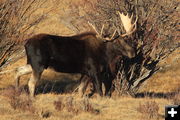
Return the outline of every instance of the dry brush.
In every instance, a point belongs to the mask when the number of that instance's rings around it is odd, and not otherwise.
[[[11,62],[18,59],[18,58],[22,56],[14,56],[12,59],[12,53],[19,52],[21,53],[22,51],[22,43],[24,43],[24,41],[23,41],[28,35],[33,34],[33,27],[37,25],[39,23],[46,18],[46,15],[34,15],[35,11],[36,11],[42,7],[42,6],[45,2],[45,0],[39,1],[41,0],[35,1],[37,0],[27,0],[29,1],[23,0],[5,0],[4,2],[0,3],[0,27],[0,66],[1,68]]]
[[[136,57],[132,59],[129,59],[125,57],[121,57],[121,58],[117,64],[118,72],[116,79],[114,81],[116,91],[120,94],[129,94],[134,95],[145,81],[159,70],[165,66],[159,66],[159,63],[175,50],[180,47],[179,38],[179,28],[178,30],[179,23],[178,19],[179,17],[178,13],[179,7],[179,2],[175,0],[130,0],[94,0],[93,2],[89,0],[84,0],[79,5],[75,5],[71,10],[72,15],[78,18],[79,23],[73,24],[75,20],[70,21],[75,28],[81,28],[83,27],[87,29],[91,26],[86,26],[83,24],[87,25],[87,21],[95,25],[97,29],[97,31],[101,31],[103,25],[105,31],[102,36],[109,37],[113,34],[114,30],[117,30],[116,36],[121,34],[125,33],[125,29],[124,29],[118,12],[133,15],[132,19],[135,21],[136,18],[138,18],[137,25],[137,29],[135,33],[129,37],[123,38],[136,49]],[[84,29],[77,29],[80,30]]]

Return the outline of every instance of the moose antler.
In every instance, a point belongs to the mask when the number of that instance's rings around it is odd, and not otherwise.
[[[126,33],[119,36],[123,37],[127,36],[131,34],[136,30],[137,26],[136,25],[138,18],[136,15],[136,19],[134,23],[132,25],[133,13],[130,18],[128,13],[126,16],[124,13],[119,13],[121,12],[117,11],[119,15],[122,22],[124,28],[126,32]],[[97,36],[103,38],[102,36],[103,31],[104,27],[104,23],[101,29],[100,35],[99,33],[94,25],[88,21],[88,24],[94,29],[97,34]],[[111,38],[108,37],[104,38],[105,40],[109,41],[113,41],[115,35],[117,31],[115,28],[115,32],[114,30],[112,37],[111,35]]]
[[[118,10],[118,13],[122,22],[124,28],[126,32],[127,33],[120,35],[123,37],[124,37],[133,33],[136,29],[136,25],[138,17],[136,15],[136,19],[134,23],[132,24],[133,13],[130,18],[128,14],[126,16],[124,13],[120,13]]]
[[[88,21],[88,23],[94,30],[97,34],[97,36],[103,38],[102,33],[103,33],[104,27],[104,23],[102,26],[100,34],[99,33],[94,25]],[[116,29],[113,33],[113,34],[110,39],[109,37],[104,38],[105,40],[109,41],[113,40],[114,36],[117,31]]]
[[[88,24],[93,28],[97,35],[97,36],[101,37],[99,36],[103,36],[99,34],[99,33],[93,24],[88,21]],[[102,28],[103,28],[103,27],[102,26]],[[102,29],[101,28],[101,30],[102,30]]]

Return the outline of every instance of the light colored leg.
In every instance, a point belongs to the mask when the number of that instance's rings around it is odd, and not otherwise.
[[[92,86],[91,87],[89,95],[88,93],[87,96],[90,97],[96,92],[96,91],[95,87],[94,82],[92,82]]]
[[[39,73],[32,71],[32,74],[30,79],[28,83],[29,90],[31,98],[32,97],[34,97],[35,91],[35,89],[37,81],[39,81],[39,80],[41,76],[42,71],[41,74],[39,71]]]
[[[83,97],[86,89],[87,89],[87,87],[89,83],[90,78],[88,76],[84,75],[83,75],[80,81],[80,83],[78,91],[80,97]]]
[[[24,65],[26,66],[22,66],[16,69],[15,72],[16,72],[15,76],[16,88],[20,87],[19,86],[19,81],[21,76],[32,73],[32,69],[30,65]]]
[[[89,82],[88,78],[86,81],[82,82],[81,83],[79,87],[79,94],[82,98],[83,97],[89,83]]]

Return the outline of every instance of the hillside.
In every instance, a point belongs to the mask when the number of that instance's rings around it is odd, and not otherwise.
[[[27,83],[30,75],[26,75],[21,78],[20,83],[21,87],[19,91],[14,90],[15,81],[14,78],[16,72],[12,72],[4,74],[0,74],[0,119],[3,120],[40,120],[44,119],[51,120],[122,120],[120,119],[127,120],[164,120],[164,109],[166,105],[180,104],[180,49],[177,49],[159,64],[162,66],[161,70],[156,73],[145,82],[140,88],[137,94],[133,97],[126,95],[122,96],[118,96],[116,92],[114,92],[112,98],[101,98],[96,94],[91,98],[87,100],[86,98],[80,98],[74,90],[77,87],[80,76],[79,74],[72,74],[58,73],[50,69],[43,72],[42,79],[37,86],[37,94],[35,99],[30,99],[27,94]],[[32,19],[38,16],[45,15],[45,18],[41,22],[34,26],[29,29],[29,33],[33,34],[44,33],[59,35],[72,35],[78,33],[76,26],[82,22],[81,19],[79,21],[75,21],[76,17],[70,17],[72,14],[71,7],[79,5],[80,9],[84,5],[86,9],[90,9],[89,6],[84,4],[83,0],[75,0],[77,1],[65,0],[60,1],[58,0],[49,0],[43,3],[41,7],[35,11],[30,19]],[[26,57],[23,53],[23,57],[16,61],[9,64],[2,71],[10,70],[26,64]],[[87,27],[82,25],[80,28],[79,32],[89,31],[89,28],[85,29]],[[82,11],[78,11],[78,14],[83,16],[85,14],[82,9]],[[18,53],[14,53],[15,57]],[[26,39],[30,36],[25,36]],[[36,6],[36,3],[32,4]],[[151,112],[150,109],[154,109]],[[72,24],[70,23],[75,22]]]

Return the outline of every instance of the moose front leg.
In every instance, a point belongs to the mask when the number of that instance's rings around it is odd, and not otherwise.
[[[104,80],[103,83],[104,81],[105,91],[105,96],[111,97],[111,94],[112,90],[111,92],[112,86],[112,81],[108,80]]]
[[[105,88],[105,96],[111,97],[112,89],[112,82],[114,77],[113,76],[110,71],[105,72],[103,75],[103,79],[102,77]]]
[[[92,83],[91,89],[89,94],[86,96],[90,97],[96,92],[95,85],[95,83],[91,81]]]
[[[35,93],[35,89],[37,81],[39,81],[41,76],[42,72],[37,72],[33,71],[30,79],[28,83],[29,90],[31,98],[32,97],[34,97]]]
[[[94,85],[97,92],[100,96],[103,96],[102,87],[102,81],[100,75],[101,74],[97,74],[96,76],[95,74],[95,77],[93,81],[93,85]]]
[[[80,83],[79,87],[78,92],[81,98],[82,97],[83,97],[89,83],[91,79],[86,75],[82,75],[81,80],[80,78]]]

